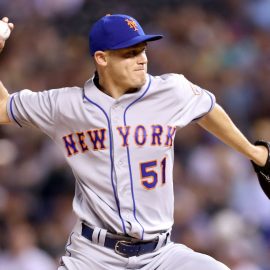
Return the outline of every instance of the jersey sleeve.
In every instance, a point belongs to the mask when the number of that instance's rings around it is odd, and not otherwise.
[[[60,89],[56,89],[52,90],[39,92],[33,92],[29,90],[23,90],[19,92],[12,94],[9,98],[7,105],[7,109],[8,115],[11,121],[15,122],[19,127],[30,126],[37,127],[47,134],[52,136],[54,132],[57,119],[57,102]]]
[[[188,80],[182,75],[176,74],[175,86],[174,88],[177,105],[178,109],[179,117],[177,125],[178,126],[182,127],[193,121],[195,121],[199,119],[208,113],[212,110],[215,104],[216,100],[214,95],[208,91],[194,84]]]

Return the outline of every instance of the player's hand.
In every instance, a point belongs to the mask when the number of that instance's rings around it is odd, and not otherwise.
[[[262,146],[266,148],[268,152],[266,162],[261,166],[257,164],[253,161],[251,161],[254,169],[256,173],[260,184],[264,192],[270,200],[270,143],[265,141],[257,141],[256,140],[255,145],[260,146]]]
[[[8,25],[11,31],[14,29],[14,24],[9,22],[9,18],[5,17],[3,17],[2,20],[3,21],[6,23],[8,23]],[[5,45],[5,41],[7,40],[5,40],[0,37],[0,52],[2,51]]]

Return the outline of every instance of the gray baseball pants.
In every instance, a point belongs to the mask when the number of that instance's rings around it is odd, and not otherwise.
[[[72,232],[66,247],[66,255],[62,257],[62,265],[57,270],[125,270],[132,269],[155,270],[225,270],[230,270],[227,266],[207,255],[196,252],[184,245],[171,242],[155,251],[137,257],[135,256],[128,258],[122,256],[115,253],[115,251],[111,249],[92,242],[81,235],[80,229],[76,225],[77,229]]]

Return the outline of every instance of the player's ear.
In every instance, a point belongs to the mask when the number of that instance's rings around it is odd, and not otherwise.
[[[106,52],[102,51],[96,51],[94,55],[95,62],[99,65],[102,66],[106,66],[107,64]]]

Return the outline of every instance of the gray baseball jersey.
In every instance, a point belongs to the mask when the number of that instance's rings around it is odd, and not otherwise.
[[[183,127],[208,113],[214,107],[215,99],[213,95],[188,81],[184,76],[176,74],[168,74],[160,76],[153,76],[149,75],[146,83],[138,92],[125,94],[116,100],[99,90],[94,83],[93,78],[86,82],[84,87],[71,87],[40,92],[33,92],[29,90],[23,90],[10,96],[8,104],[8,114],[11,120],[16,122],[20,126],[35,126],[52,138],[62,151],[76,178],[76,189],[73,204],[74,211],[80,219],[91,225],[106,229],[112,233],[127,234],[142,240],[152,239],[159,233],[170,229],[173,223],[174,198],[173,191],[173,147],[176,130]]]

